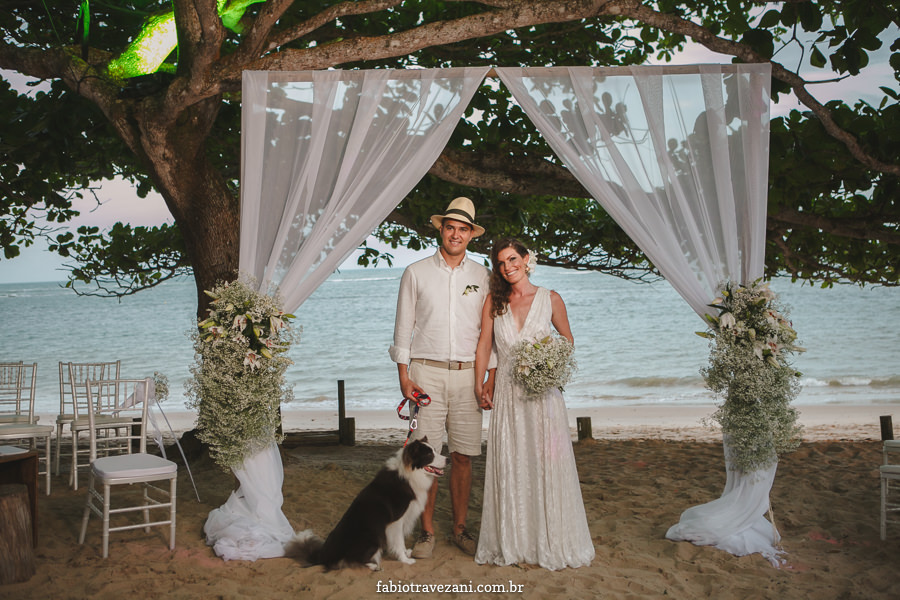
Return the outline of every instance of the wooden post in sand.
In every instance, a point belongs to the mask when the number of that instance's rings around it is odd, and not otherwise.
[[[355,419],[345,417],[345,410],[344,380],[338,380],[338,392],[339,426],[338,434],[339,436],[339,443],[343,445],[355,445]]]
[[[592,439],[592,432],[591,417],[576,417],[577,431],[577,436],[579,441],[586,439]]]
[[[889,414],[885,416],[880,416],[881,436],[882,441],[894,439],[892,422],[892,418]]]
[[[0,484],[0,585],[28,581],[35,573],[32,533],[32,516],[30,511],[27,487],[23,484]]]

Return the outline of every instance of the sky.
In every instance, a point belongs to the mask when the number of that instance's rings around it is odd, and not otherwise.
[[[88,224],[107,229],[117,222],[129,223],[133,226],[148,226],[174,222],[160,194],[152,193],[145,199],[139,199],[129,183],[119,180],[98,183],[97,199],[99,204],[93,198],[83,199],[74,205],[82,214],[67,226],[74,231],[78,226]],[[870,55],[870,63],[861,76],[811,87],[812,94],[821,102],[839,98],[849,102],[861,99],[874,103],[880,100],[882,94],[878,86],[897,88],[889,62],[889,41],[881,49]],[[64,266],[66,260],[48,251],[44,241],[37,241],[34,246],[22,249],[20,256],[10,260],[0,257],[0,284],[57,281],[65,281],[67,271]],[[715,63],[731,63],[731,56],[715,54],[698,45],[692,45],[678,55],[676,64]],[[389,248],[370,237],[368,241],[371,247],[390,252],[394,257],[394,267],[402,267],[433,252],[433,250],[414,251]],[[772,117],[783,115],[794,109],[806,109],[791,95],[782,95],[778,103],[771,107]],[[776,56],[777,60],[791,69],[799,63],[799,54],[790,46]],[[355,252],[341,265],[341,269],[357,268],[356,259],[360,252]],[[883,36],[882,40],[894,40],[900,33],[894,26]],[[11,81],[17,78],[16,74],[0,71],[0,75]]]

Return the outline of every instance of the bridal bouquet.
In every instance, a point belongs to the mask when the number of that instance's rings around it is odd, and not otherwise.
[[[513,349],[513,376],[527,391],[530,395],[537,396],[554,387],[562,391],[571,378],[577,367],[574,357],[574,345],[566,339],[557,335],[549,335],[540,340],[520,341]]]

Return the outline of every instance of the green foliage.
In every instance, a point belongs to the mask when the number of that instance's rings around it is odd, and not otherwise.
[[[72,200],[90,196],[96,183],[118,176],[132,182],[143,197],[153,186],[149,167],[130,151],[106,117],[74,88],[55,82],[29,94],[18,94],[0,80],[0,244],[7,260],[41,236],[49,238],[52,249],[74,260],[70,285],[79,289],[92,280],[100,293],[131,293],[190,269],[180,234],[190,235],[187,222],[157,228],[119,227],[103,232],[88,228],[73,234],[58,230],[76,215]],[[527,240],[545,264],[601,270],[625,277],[653,278],[653,266],[602,210],[577,189],[548,193],[540,176],[515,167],[524,160],[557,161],[505,90],[494,83],[485,84],[451,139],[449,149],[490,165],[485,171],[502,173],[521,183],[515,194],[497,190],[473,177],[477,189],[426,177],[377,231],[392,247],[422,248],[435,239],[427,218],[456,194],[473,197],[487,223],[489,235],[475,241],[474,249],[485,251],[495,237],[511,235]],[[837,281],[899,285],[897,178],[861,164],[808,113],[795,112],[772,122],[767,276],[783,273],[829,285]],[[781,49],[805,44],[803,60],[814,68],[811,80],[857,75],[869,65],[872,52],[881,48],[887,27],[900,21],[899,1],[819,0],[763,4],[733,0],[660,0],[645,5],[703,26],[710,33],[745,45],[766,57],[780,58]],[[374,60],[362,55],[331,66],[347,69],[493,65],[512,66],[644,64],[650,57],[673,62],[686,39],[683,33],[629,20],[606,17],[531,26],[439,46],[429,46],[408,55]],[[340,40],[389,35],[433,23],[487,14],[492,8],[479,3],[412,0],[391,9],[333,20],[270,52],[321,49]],[[80,55],[85,27],[79,20],[80,2],[69,0],[10,0],[0,12],[0,25],[7,47]],[[170,0],[94,0],[89,3],[89,63],[99,70],[129,47],[148,18],[173,10]],[[884,98],[872,104],[828,104],[837,123],[859,138],[863,148],[888,165],[897,165],[898,99],[895,86],[882,88]],[[239,179],[240,93],[224,90],[216,120],[199,145],[237,200]],[[152,110],[179,81],[176,51],[162,65],[170,74],[106,82],[118,95],[118,107],[127,111]],[[221,5],[228,11],[226,38],[218,53],[224,61],[238,48],[247,24],[266,7],[264,3],[242,0]],[[277,22],[282,32],[307,20],[337,1],[295,0]],[[896,78],[900,72],[900,41],[893,40],[890,63]],[[391,260],[367,247],[361,262],[371,264]],[[773,80],[773,99],[790,91],[786,83]],[[780,214],[788,209],[806,218],[805,222]]]
[[[900,231],[897,177],[861,168],[844,146],[828,134],[819,122],[806,113],[792,111],[789,115],[774,119],[771,124],[770,152],[769,225],[766,274],[789,273],[796,279],[819,280],[827,286],[839,281],[859,283],[879,282],[888,285],[900,285],[900,257],[896,240]],[[884,162],[896,164],[900,159],[900,144],[893,133],[900,127],[900,105],[888,93],[879,109],[861,102],[853,109],[841,103],[830,103],[835,118],[844,128],[856,135],[865,148]],[[795,211],[814,223],[834,224],[829,227],[802,227],[778,217],[784,209]]]
[[[77,238],[70,232],[60,234],[49,244],[49,249],[75,261],[66,287],[73,287],[83,295],[129,295],[175,277],[190,274],[190,266],[186,262],[183,250],[183,240],[177,227],[166,224],[156,227],[133,226],[116,222],[108,232],[100,232],[97,227],[82,226],[77,229]]]

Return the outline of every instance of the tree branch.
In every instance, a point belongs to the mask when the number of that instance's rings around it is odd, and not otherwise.
[[[164,104],[169,113],[173,117],[180,113],[184,107],[210,95],[201,93],[205,87],[210,70],[219,57],[219,53],[225,36],[225,31],[218,13],[215,0],[173,0],[179,50],[178,76],[168,88]]]
[[[369,0],[358,2],[347,1],[331,6],[305,21],[285,30],[273,34],[267,43],[267,51],[271,51],[305,36],[328,23],[345,16],[373,13],[399,5],[404,0]],[[256,58],[259,54],[252,57],[241,57],[248,59]]]
[[[552,163],[542,158],[501,156],[478,154],[446,148],[429,171],[429,173],[445,181],[461,185],[522,195],[550,195],[577,198],[590,198],[589,194],[565,167]]]
[[[878,219],[871,217],[849,219],[845,217],[831,218],[783,207],[777,213],[768,215],[768,222],[774,224],[783,224],[789,226],[800,226],[818,229],[825,233],[844,238],[866,240],[877,240],[889,244],[900,245],[900,234],[888,230],[883,227],[877,225]]]
[[[734,56],[748,63],[767,62],[771,64],[773,76],[791,86],[799,101],[809,108],[817,117],[830,135],[844,144],[854,158],[867,167],[875,171],[900,176],[900,165],[882,162],[864,150],[855,136],[840,127],[833,119],[829,110],[812,96],[806,88],[807,82],[793,71],[739,43],[718,37],[705,28],[692,22],[671,14],[664,14],[657,12],[635,0],[624,0],[615,7],[619,15],[629,17],[656,28],[686,36],[715,52]]]
[[[295,0],[268,0],[245,35],[237,51],[225,60],[241,64],[249,61],[259,56],[263,53],[272,29],[277,21],[292,4]]]
[[[294,70],[317,70],[351,62],[358,62],[362,56],[368,61],[407,55],[428,47],[443,45],[486,36],[521,27],[595,17],[606,13],[620,0],[560,0],[556,1],[522,0],[499,10],[493,10],[453,20],[433,22],[408,30],[384,36],[355,38],[317,47],[304,49],[285,49],[242,65],[223,62],[214,79],[218,89],[209,89],[207,93],[239,90],[242,69],[287,71]]]

